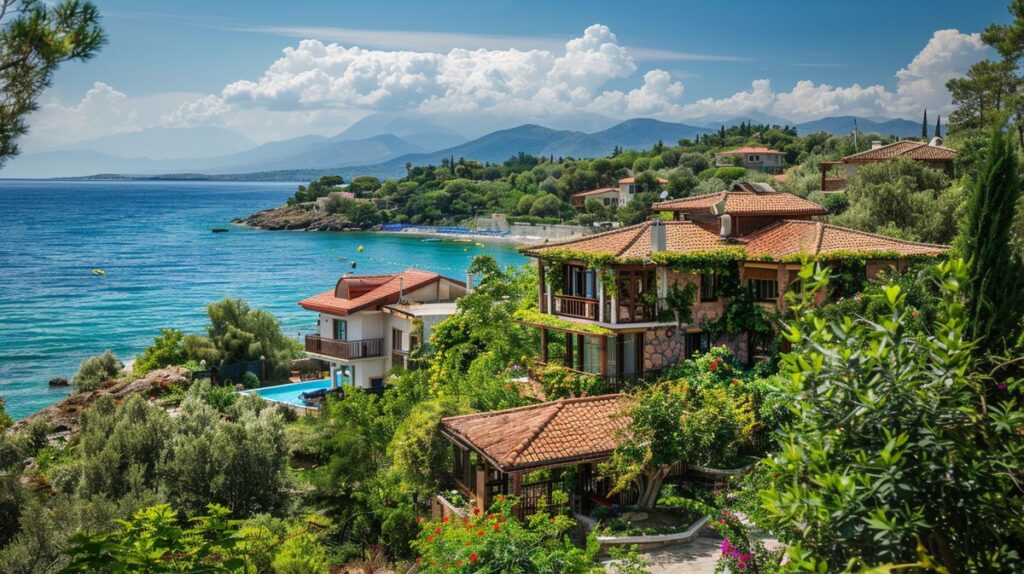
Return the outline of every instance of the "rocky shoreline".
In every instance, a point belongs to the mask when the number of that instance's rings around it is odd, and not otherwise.
[[[259,211],[247,217],[234,219],[232,223],[268,230],[296,230],[319,231],[352,231],[361,230],[359,226],[349,221],[341,214],[332,214],[322,210],[313,209],[310,204],[288,205],[275,208]]]

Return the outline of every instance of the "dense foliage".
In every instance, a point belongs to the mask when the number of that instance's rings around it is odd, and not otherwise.
[[[71,384],[76,392],[82,392],[94,390],[107,381],[117,377],[123,366],[111,350],[108,349],[98,355],[86,358],[81,362],[78,370],[71,380]]]

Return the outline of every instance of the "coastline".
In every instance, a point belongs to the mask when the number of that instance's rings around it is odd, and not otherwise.
[[[230,223],[235,226],[266,231],[324,232],[347,233],[369,233],[385,235],[412,237],[435,238],[457,242],[460,238],[472,242],[503,244],[510,244],[522,247],[529,247],[542,244],[547,240],[536,236],[499,236],[484,234],[468,233],[458,234],[424,230],[425,229],[394,231],[367,229],[327,229],[309,228],[271,229],[250,223],[247,218],[237,218]]]

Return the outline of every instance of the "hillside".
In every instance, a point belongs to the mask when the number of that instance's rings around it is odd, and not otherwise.
[[[837,117],[829,117],[802,123],[796,125],[799,134],[804,135],[823,131],[835,135],[846,135],[853,132],[855,120],[860,133],[868,133],[872,132],[887,135],[901,137],[920,137],[921,127],[920,123],[904,119],[892,119],[881,121],[876,121],[862,117],[848,116],[839,116]]]

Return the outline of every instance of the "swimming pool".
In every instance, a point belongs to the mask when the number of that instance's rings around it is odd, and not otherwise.
[[[301,393],[322,389],[330,388],[330,379],[320,379],[307,381],[240,391],[241,394],[255,394],[267,400],[273,401],[306,408],[317,408],[306,405],[300,397]]]

